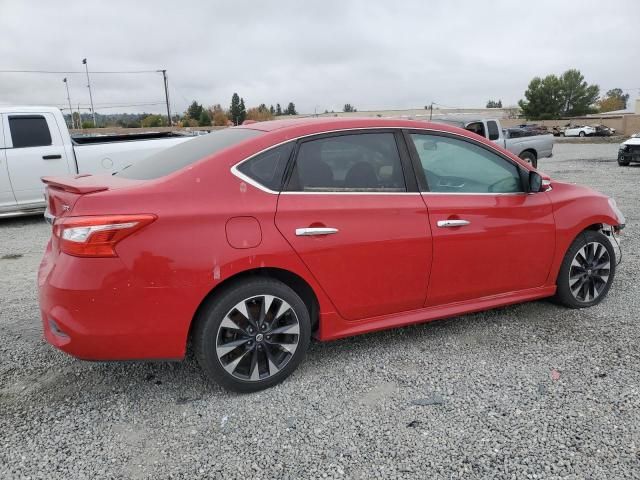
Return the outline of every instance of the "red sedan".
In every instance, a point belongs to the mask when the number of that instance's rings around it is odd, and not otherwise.
[[[40,308],[47,341],[75,357],[93,360],[182,359],[189,344],[209,377],[230,389],[253,392],[286,379],[302,360],[312,337],[328,340],[552,296],[569,308],[589,307],[602,301],[612,284],[616,266],[616,237],[626,221],[612,199],[584,187],[553,181],[513,155],[473,133],[444,125],[389,119],[342,119],[330,118],[264,122],[219,131],[176,146],[109,176],[46,178],[51,237],[39,270]]]

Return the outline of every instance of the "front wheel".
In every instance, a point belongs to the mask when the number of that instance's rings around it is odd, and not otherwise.
[[[580,137],[585,137],[585,133],[584,131],[580,131],[579,134]]]
[[[617,161],[619,166],[628,166],[630,165],[630,161],[629,160],[625,160],[624,157],[619,157]]]
[[[524,160],[535,168],[537,168],[537,158],[535,154],[531,152],[527,151],[520,153],[520,158]]]
[[[311,326],[308,309],[299,296],[289,287],[281,282],[271,279],[255,279],[234,285],[221,292],[201,308],[196,320],[193,338],[196,358],[208,377],[227,389],[242,392],[252,392],[270,387],[280,382],[292,373],[304,357],[310,342]]]
[[[590,231],[584,231],[573,242],[565,255],[557,280],[556,301],[570,308],[581,308],[588,307],[598,304],[606,297],[614,278],[616,266],[614,249],[609,239],[600,232]]]

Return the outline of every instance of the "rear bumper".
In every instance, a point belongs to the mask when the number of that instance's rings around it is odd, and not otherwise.
[[[179,359],[184,356],[188,331],[191,318],[181,306],[174,289],[146,285],[126,268],[120,258],[78,258],[54,252],[49,243],[38,272],[39,303],[45,339],[53,346],[73,356],[87,360]]]

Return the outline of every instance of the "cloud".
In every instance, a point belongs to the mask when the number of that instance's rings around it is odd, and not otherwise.
[[[590,83],[598,83],[603,91],[616,87],[633,88],[632,98],[640,91],[640,64],[637,60],[636,19],[640,17],[640,3],[632,0],[608,2],[605,16],[600,1],[538,1],[524,5],[520,2],[425,1],[381,2],[357,0],[292,1],[146,1],[72,2],[56,0],[33,2],[0,1],[0,27],[5,41],[0,44],[1,69],[50,70],[82,70],[81,58],[87,57],[91,71],[168,69],[172,107],[180,113],[193,98],[206,105],[220,103],[227,107],[233,92],[238,92],[249,105],[295,102],[300,112],[339,110],[345,102],[362,109],[421,107],[433,101],[447,106],[482,107],[488,99],[502,99],[504,105],[517,103],[532,76],[560,72],[573,67],[580,69]],[[68,76],[73,103],[89,104],[85,77],[81,74],[0,74],[0,104],[67,104],[62,77]],[[97,111],[115,105],[163,102],[162,76],[158,73],[111,75],[94,73],[91,79]],[[164,105],[108,109],[112,111],[164,111]]]

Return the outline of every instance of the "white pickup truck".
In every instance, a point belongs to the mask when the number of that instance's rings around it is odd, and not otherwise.
[[[25,215],[44,212],[44,188],[40,177],[94,173],[111,173],[163,149],[188,141],[191,137],[168,133],[83,137],[71,138],[60,109],[49,107],[0,107],[0,217]]]
[[[486,138],[532,164],[536,169],[538,164],[538,159],[552,156],[552,152],[555,139],[552,134],[534,135],[512,136],[509,129],[503,129],[498,119],[434,119],[433,122],[443,123],[463,128]]]

